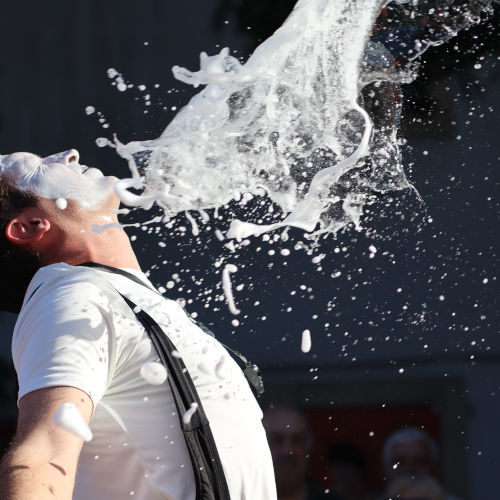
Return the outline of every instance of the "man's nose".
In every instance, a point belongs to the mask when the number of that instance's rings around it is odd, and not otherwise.
[[[75,149],[71,149],[69,150],[51,155],[46,158],[55,162],[60,163],[67,165],[72,162],[78,162],[79,158],[79,152]]]

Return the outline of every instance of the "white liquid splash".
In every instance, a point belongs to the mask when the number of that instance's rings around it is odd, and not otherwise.
[[[145,192],[142,200],[148,204],[154,197],[163,207],[167,215],[172,216],[186,209],[186,203],[192,209],[206,209],[224,205],[246,192],[257,194],[264,192],[288,215],[278,223],[262,226],[234,222],[227,236],[239,239],[290,224],[312,232],[320,222],[325,229],[333,222],[321,219],[332,200],[331,186],[367,154],[372,127],[370,119],[364,109],[357,103],[359,67],[368,35],[379,9],[379,2],[326,2],[322,0],[300,0],[285,25],[259,47],[244,66],[229,54],[229,49],[223,49],[219,55],[210,57],[202,53],[200,71],[194,73],[176,66],[174,73],[177,78],[193,85],[207,84],[206,88],[181,111],[157,140],[117,145],[117,151],[128,160],[138,184],[141,180],[135,161],[138,154],[149,154],[148,167],[144,173]],[[355,115],[356,131],[349,130],[348,112]],[[122,191],[119,196],[127,203],[127,194]],[[357,136],[352,140],[346,140],[348,134]]]
[[[61,210],[65,210],[68,204],[66,200],[75,200],[85,209],[94,210],[103,206],[113,192],[113,184],[118,180],[114,177],[105,177],[100,170],[79,164],[79,152],[72,149],[42,158],[31,153],[21,152],[14,153],[0,157],[0,177],[5,179],[19,190],[30,192],[39,197],[56,200],[56,206]]]
[[[406,45],[404,64],[396,63],[404,44],[399,41],[397,28],[381,34],[374,23],[387,2],[383,0],[299,0],[283,26],[259,46],[244,66],[225,48],[216,56],[201,55],[199,72],[177,67],[172,68],[176,78],[195,87],[206,85],[178,114],[158,139],[124,144],[115,141],[117,152],[128,161],[134,178],[131,182],[135,187],[145,186],[144,194],[129,200],[126,181],[116,190],[125,203],[148,206],[157,200],[169,218],[185,210],[216,209],[233,201],[245,207],[245,194],[266,195],[281,211],[281,219],[269,218],[268,223],[233,220],[226,237],[239,240],[285,226],[294,226],[316,235],[336,232],[351,221],[357,228],[371,192],[409,188],[401,164],[396,134],[401,106],[398,83],[411,81],[416,75],[411,62],[428,47],[448,40],[459,30],[477,20],[475,10],[487,9],[488,0],[469,8],[447,4],[435,13],[436,23],[420,22],[419,4],[400,0],[396,4],[405,17],[403,28],[409,28],[412,38]],[[361,99],[360,91],[370,85],[374,86]]]
[[[58,198],[57,200],[56,198],[56,203],[57,207],[61,210],[65,210],[66,209],[68,204],[66,199],[64,198]]]
[[[53,417],[54,422],[60,427],[66,430],[85,441],[91,441],[93,437],[92,433],[90,429],[83,419],[81,414],[78,409],[73,403],[65,402],[57,410]]]
[[[312,345],[311,334],[310,330],[305,330],[303,331],[301,341],[301,352],[306,353],[310,352]]]
[[[188,424],[189,424],[192,418],[192,417],[197,410],[198,408],[198,404],[194,402],[192,403],[191,403],[190,407],[184,414],[182,418],[183,423],[187,425]]]
[[[232,264],[227,264],[224,268],[222,272],[222,284],[227,304],[229,309],[232,314],[237,315],[242,312],[236,307],[232,290],[231,282],[230,277],[230,273],[234,273],[237,272],[237,267]]]
[[[140,374],[143,379],[150,384],[155,385],[160,385],[164,383],[167,378],[167,372],[165,368],[161,363],[155,362],[147,362],[142,366],[140,370]]]

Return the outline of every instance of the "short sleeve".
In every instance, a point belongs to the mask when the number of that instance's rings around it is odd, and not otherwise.
[[[23,308],[15,328],[12,346],[13,358],[18,377],[19,387],[18,399],[28,393],[38,389],[57,386],[69,386],[78,388],[90,396],[95,407],[103,396],[110,379],[110,368],[112,323],[109,299],[98,284],[69,279],[50,285],[43,284]]]

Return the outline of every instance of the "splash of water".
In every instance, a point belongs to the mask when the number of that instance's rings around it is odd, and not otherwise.
[[[489,2],[477,0],[473,8],[453,5],[453,1],[397,1],[391,13],[398,21],[389,26],[382,19],[387,2],[370,0],[299,0],[283,26],[257,48],[246,64],[242,64],[225,49],[215,56],[201,55],[201,69],[195,73],[179,67],[172,68],[176,78],[195,87],[206,85],[177,115],[157,140],[116,143],[117,152],[128,161],[134,178],[117,185],[117,192],[125,203],[149,206],[156,200],[169,218],[183,211],[217,208],[234,201],[244,205],[250,195],[266,194],[281,210],[279,220],[271,219],[269,224],[233,221],[226,236],[239,239],[285,226],[294,226],[315,234],[336,231],[350,222],[358,226],[371,192],[409,188],[401,163],[396,133],[401,104],[398,84],[412,81],[416,75],[415,59],[427,48],[447,40],[459,30],[476,21]],[[126,189],[131,186],[146,188],[142,196],[133,195]]]
[[[78,409],[73,403],[65,402],[58,409],[54,414],[53,419],[56,425],[64,429],[85,441],[90,441],[93,439],[93,435],[90,429],[83,419],[82,415]]]

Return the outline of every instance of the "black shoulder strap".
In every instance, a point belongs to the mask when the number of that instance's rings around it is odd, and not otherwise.
[[[162,329],[151,316],[126,297],[120,294],[147,331],[163,364],[168,370],[169,376],[168,380],[172,391],[182,429],[190,456],[196,481],[196,500],[230,500],[229,491],[222,465],[208,420],[194,384],[182,358],[172,355],[176,350],[175,346]],[[196,409],[190,419],[184,419],[184,416],[194,405]]]
[[[118,274],[123,276],[151,290],[158,294],[160,293],[155,289],[149,286],[143,281],[133,274],[122,269],[93,262],[86,262],[78,265],[81,266],[88,267],[98,269],[114,274]]]
[[[196,485],[196,500],[230,500],[229,491],[222,465],[208,419],[192,379],[181,357],[172,355],[177,351],[175,346],[169,337],[153,318],[127,297],[117,291],[134,313],[145,329],[149,336],[162,363],[168,370],[168,379],[176,406],[181,427],[183,432],[193,468]],[[126,277],[149,288],[151,288],[132,274],[122,270],[87,262],[81,265],[100,268]],[[189,419],[183,418],[191,408],[196,408]]]

